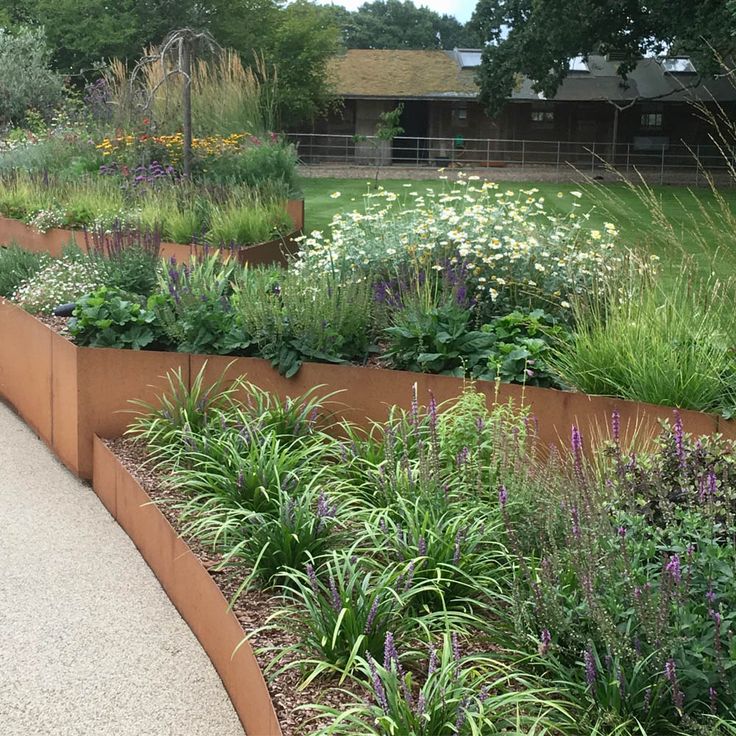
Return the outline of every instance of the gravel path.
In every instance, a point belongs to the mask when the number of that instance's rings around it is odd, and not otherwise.
[[[242,736],[243,730],[214,668],[184,621],[180,617],[132,543],[99,502],[90,487],[73,478],[14,414],[0,403],[0,732],[5,736]]]

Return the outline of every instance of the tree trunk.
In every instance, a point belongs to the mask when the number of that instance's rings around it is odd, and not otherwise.
[[[192,120],[191,97],[191,52],[189,39],[184,39],[182,53],[182,69],[184,76],[184,85],[182,91],[183,133],[183,176],[187,179],[191,179],[192,155]]]

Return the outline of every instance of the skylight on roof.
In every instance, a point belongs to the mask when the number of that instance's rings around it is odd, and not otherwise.
[[[458,49],[456,53],[459,65],[463,68],[473,68],[481,65],[482,51],[478,50]]]
[[[590,70],[587,61],[581,56],[577,56],[570,59],[568,66],[569,71],[574,72],[589,72]]]
[[[673,74],[692,74],[697,73],[692,61],[687,57],[670,57],[662,59],[662,65],[665,72]]]

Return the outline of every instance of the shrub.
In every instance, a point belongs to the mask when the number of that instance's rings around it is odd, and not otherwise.
[[[103,347],[138,350],[146,348],[155,348],[162,337],[162,330],[156,322],[156,313],[137,300],[136,296],[104,286],[78,300],[69,324],[69,331],[79,345],[93,347]]]
[[[90,237],[85,232],[85,244],[91,256],[100,259],[106,272],[107,285],[125,292],[147,297],[153,293],[157,284],[157,271],[159,267],[160,233],[156,231],[150,232],[143,232],[126,227],[116,222],[111,231],[106,231],[99,227],[93,230]]]
[[[50,54],[43,29],[21,28],[14,32],[0,28],[0,120],[5,123],[11,121],[20,122],[28,110],[33,108],[45,115],[49,115],[54,106],[62,100],[63,85],[61,76],[49,68]]]
[[[105,280],[104,270],[92,260],[68,254],[51,262],[21,284],[11,298],[27,311],[32,313],[49,314],[59,305],[78,301],[81,297],[94,291],[102,286]]]
[[[33,253],[15,245],[0,247],[0,297],[10,298],[21,283],[31,278],[49,262],[49,257],[45,254]]]

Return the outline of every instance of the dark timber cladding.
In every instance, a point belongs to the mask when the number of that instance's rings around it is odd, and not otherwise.
[[[615,58],[600,56],[572,60],[569,74],[552,100],[534,91],[530,80],[521,78],[507,105],[496,119],[489,118],[477,102],[478,89],[475,78],[481,55],[480,50],[456,49],[452,51],[430,50],[350,50],[334,59],[330,68],[335,87],[345,104],[341,112],[313,124],[311,132],[338,135],[372,136],[380,113],[404,104],[402,123],[406,138],[415,139],[418,150],[422,138],[447,139],[446,143],[436,142],[429,154],[438,159],[450,154],[449,148],[464,139],[491,139],[631,144],[632,150],[660,150],[668,145],[710,143],[708,127],[689,103],[694,100],[722,107],[731,116],[736,109],[736,87],[727,79],[701,79],[688,58],[643,58],[625,82],[616,73],[618,63]],[[403,147],[414,145],[409,141],[402,142]]]

